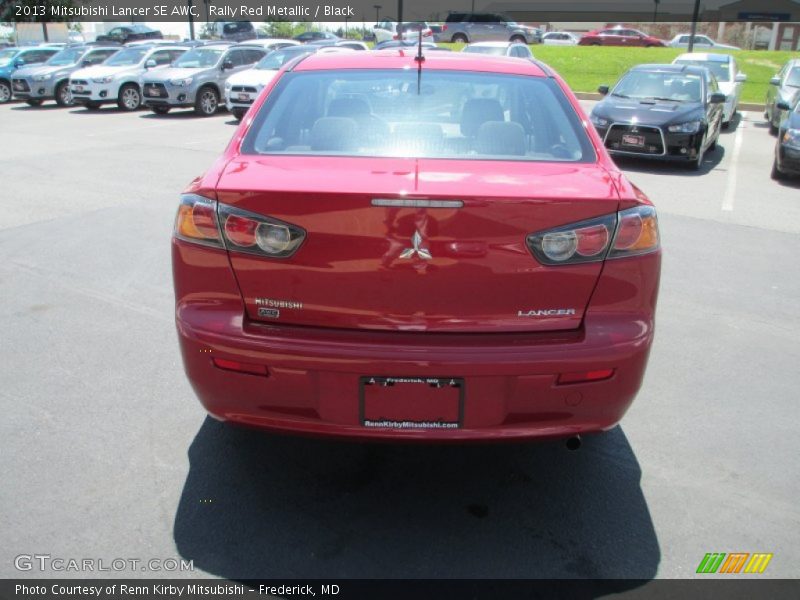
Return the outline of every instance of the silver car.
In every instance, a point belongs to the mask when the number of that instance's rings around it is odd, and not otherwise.
[[[495,56],[500,56],[522,58],[532,60],[534,57],[528,45],[522,43],[512,42],[477,42],[464,47],[462,52]]]
[[[248,69],[266,55],[267,50],[254,46],[210,44],[194,48],[182,56],[169,67],[145,77],[143,84],[143,104],[157,114],[166,114],[173,108],[193,108],[198,115],[209,116],[215,114],[220,104],[225,83],[231,75]]]
[[[769,123],[770,131],[773,135],[777,133],[781,122],[786,117],[786,111],[780,108],[778,104],[792,105],[796,94],[800,94],[800,59],[790,59],[781,69],[779,73],[770,79],[765,101],[765,117]]]
[[[81,68],[100,64],[120,50],[119,46],[80,46],[66,48],[53,56],[43,65],[23,68],[15,72],[11,82],[15,98],[23,100],[32,106],[38,106],[47,100],[54,100],[60,106],[70,106],[74,104],[69,87],[69,79],[71,74]]]
[[[502,15],[493,13],[468,13],[452,12],[446,17],[445,29],[440,35],[440,40],[456,43],[468,43],[488,41],[510,41],[531,44],[541,43],[543,30],[519,24]]]

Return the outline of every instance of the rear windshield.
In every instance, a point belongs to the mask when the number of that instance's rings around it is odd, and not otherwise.
[[[730,70],[728,62],[704,60],[680,59],[675,63],[695,66],[704,67],[710,70],[716,77],[719,82],[730,82]]]
[[[579,119],[558,85],[552,79],[487,73],[438,71],[423,73],[419,79],[417,70],[330,70],[285,73],[257,115],[241,148],[248,154],[363,156],[582,162],[595,161],[595,154]]]

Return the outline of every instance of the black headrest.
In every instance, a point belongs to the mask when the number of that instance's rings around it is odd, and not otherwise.
[[[336,98],[332,100],[328,108],[327,115],[330,117],[359,117],[369,115],[371,112],[370,106],[366,100],[362,98],[346,98]]]
[[[497,99],[481,98],[479,99],[471,99],[466,102],[462,111],[460,126],[461,132],[464,136],[473,137],[476,135],[481,124],[488,121],[504,121],[504,114],[502,106]]]
[[[355,144],[357,125],[353,119],[341,117],[321,117],[315,122],[310,133],[310,145],[312,150],[319,151],[344,151],[353,149]]]
[[[489,121],[482,124],[478,130],[475,143],[477,154],[490,155],[515,155],[524,156],[526,152],[526,142],[525,131],[521,124],[515,122]]]

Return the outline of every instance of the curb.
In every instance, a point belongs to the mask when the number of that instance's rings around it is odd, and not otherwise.
[[[738,110],[760,112],[764,112],[765,108],[765,104],[751,103],[744,103],[740,102],[738,106]],[[600,94],[595,92],[575,92],[576,97],[580,100],[594,100],[599,101],[604,97]]]

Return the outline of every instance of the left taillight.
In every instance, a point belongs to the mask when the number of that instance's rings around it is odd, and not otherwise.
[[[175,225],[175,236],[185,241],[226,249],[235,252],[243,252],[273,258],[286,258],[293,255],[305,239],[305,231],[300,227],[272,218],[235,208],[195,194],[185,194],[181,198]]]
[[[656,212],[652,206],[643,205],[601,217],[564,226],[527,236],[527,244],[536,259],[546,265],[562,265],[584,263],[644,254],[658,250],[660,246],[660,242]]]
[[[186,194],[181,196],[181,200],[177,213],[174,232],[176,238],[191,242],[215,247],[224,248],[217,221],[217,201],[193,194]]]

